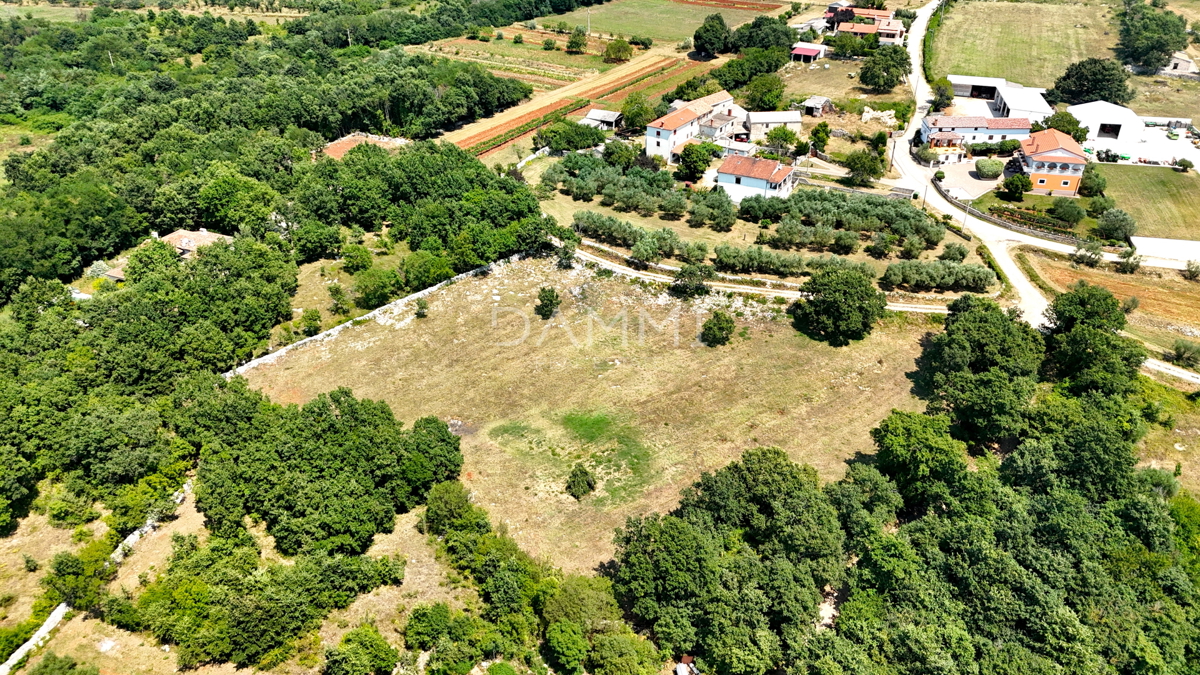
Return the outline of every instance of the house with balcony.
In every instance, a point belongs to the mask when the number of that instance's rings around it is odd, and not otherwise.
[[[738,156],[727,156],[717,170],[717,185],[726,191],[733,202],[738,203],[749,196],[755,196],[788,198],[799,179],[792,168],[775,160]]]
[[[860,38],[877,33],[880,25],[873,23],[840,22],[837,27],[837,34],[847,33]]]
[[[1021,142],[1020,156],[1021,168],[1031,179],[1034,192],[1039,193],[1044,189],[1046,194],[1058,196],[1076,196],[1085,165],[1088,161],[1083,149],[1071,136],[1055,129],[1049,129],[1033,133]]]

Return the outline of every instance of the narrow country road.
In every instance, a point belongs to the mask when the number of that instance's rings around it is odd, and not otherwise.
[[[912,120],[907,124],[904,136],[895,146],[893,162],[902,177],[895,184],[915,190],[923,195],[926,203],[941,212],[954,215],[956,221],[988,247],[1000,267],[1008,277],[1018,297],[1017,304],[1026,320],[1035,327],[1042,327],[1046,323],[1045,311],[1049,304],[1047,300],[1027,277],[1013,258],[1010,249],[1015,246],[1028,245],[1062,253],[1072,253],[1075,247],[1005,229],[969,215],[940,195],[931,185],[934,171],[917,163],[908,151],[908,147],[920,127],[919,120],[933,100],[932,89],[924,77],[923,58],[923,44],[930,20],[940,0],[933,0],[918,10],[909,32],[908,47],[913,67],[909,82],[917,107]],[[1200,374],[1177,367],[1156,359],[1148,359],[1143,366],[1200,385]],[[1145,257],[1144,266],[1183,269],[1187,261]],[[1105,259],[1112,261],[1118,258],[1109,252]]]
[[[675,277],[666,273],[658,273],[639,270],[617,263],[595,254],[577,248],[576,256],[579,260],[592,263],[621,275],[652,282],[671,283]],[[714,290],[728,292],[754,294],[766,294],[793,299],[803,298],[807,295],[798,290],[791,290],[744,285],[717,281],[706,284]],[[943,305],[925,305],[910,303],[888,303],[887,308],[893,311],[934,314],[946,314],[949,310]],[[584,242],[589,245],[597,246],[591,242]]]

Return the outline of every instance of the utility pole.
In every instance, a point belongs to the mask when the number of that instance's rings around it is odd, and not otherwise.
[[[590,6],[588,6],[587,11],[587,33],[590,37]]]

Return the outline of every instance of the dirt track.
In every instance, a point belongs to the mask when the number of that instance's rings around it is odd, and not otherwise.
[[[532,112],[546,108],[554,102],[574,98],[592,98],[619,84],[625,79],[658,63],[666,66],[668,59],[678,58],[673,49],[652,49],[639,54],[628,62],[601,73],[544,93],[536,94],[528,101],[490,117],[464,126],[443,135],[440,140],[461,144],[469,139],[474,143],[487,138],[487,132],[494,130],[500,133],[512,122]]]

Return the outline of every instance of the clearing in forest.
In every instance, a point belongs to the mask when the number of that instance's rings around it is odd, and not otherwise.
[[[815,342],[793,329],[782,305],[770,299],[711,297],[684,304],[657,288],[599,276],[592,269],[558,270],[547,260],[531,260],[506,265],[485,276],[456,283],[430,296],[428,318],[413,319],[411,307],[398,308],[391,317],[352,327],[333,340],[305,345],[247,373],[250,383],[278,401],[299,403],[340,386],[350,386],[357,396],[387,401],[402,421],[432,414],[449,421],[462,437],[465,460],[462,479],[497,523],[503,522],[524,549],[570,571],[586,571],[612,556],[612,533],[629,515],[672,508],[682,487],[758,445],[780,446],[796,461],[813,464],[825,480],[841,477],[847,457],[873,449],[867,432],[893,408],[920,410],[906,374],[913,371],[922,335],[936,328],[925,315],[888,318],[870,338],[842,349]],[[730,346],[712,349],[694,342],[700,324],[717,305],[732,305],[739,328]],[[601,479],[596,493],[578,503],[564,492],[565,479],[576,462],[583,462]],[[555,287],[564,300],[558,316],[545,322],[531,312],[542,286]]]

